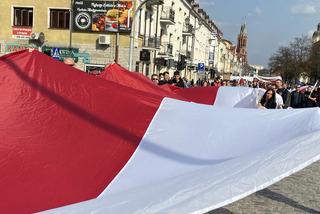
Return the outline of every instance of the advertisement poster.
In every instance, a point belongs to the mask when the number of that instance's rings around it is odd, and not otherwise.
[[[93,1],[79,0],[75,0],[73,7],[73,31],[80,32],[96,32],[100,33],[107,32],[131,32],[131,27],[133,11],[133,6],[132,1]]]
[[[29,39],[32,32],[32,28],[22,27],[13,27],[12,30],[12,37],[16,39]]]

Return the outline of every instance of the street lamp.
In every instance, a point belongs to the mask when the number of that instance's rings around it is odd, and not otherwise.
[[[198,27],[193,28],[193,33],[195,33],[195,31],[200,29],[202,27],[203,23],[203,22],[200,18],[198,21]]]
[[[134,12],[132,19],[132,23],[130,36],[130,40],[129,57],[129,64],[128,68],[130,72],[132,70],[132,66],[133,56],[132,58],[133,52],[132,54],[134,47],[134,40],[135,20],[137,16],[136,15],[139,10],[147,3],[149,3],[150,6],[159,5],[165,4],[163,0],[143,0],[139,6],[138,6]]]
[[[201,19],[197,19],[198,21],[198,27],[194,27],[192,29],[192,41],[193,45],[192,43],[191,57],[191,61],[192,65],[194,63],[195,47],[195,38],[196,40],[195,34],[196,30],[198,30],[202,27],[202,23],[203,24]],[[189,22],[190,24],[190,20],[189,18]],[[195,25],[196,26],[196,22]]]

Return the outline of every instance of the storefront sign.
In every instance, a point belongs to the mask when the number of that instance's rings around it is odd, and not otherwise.
[[[87,53],[83,52],[84,53],[74,53],[73,56],[76,57],[82,58],[84,64],[85,63],[90,63],[91,62],[90,57],[91,56]]]
[[[73,7],[73,31],[82,32],[100,32],[98,33],[107,32],[131,32],[132,15],[133,13],[132,0],[112,1],[95,1],[75,0]]]
[[[79,53],[79,49],[78,48],[74,48],[68,49],[70,48],[56,47],[48,47],[46,46],[42,48],[42,52],[43,52],[48,55],[60,61],[64,61],[65,58],[73,58],[76,63],[78,61],[78,57],[76,56],[75,55]]]
[[[15,52],[30,48],[38,48],[34,45],[32,44],[28,44],[12,43],[6,43],[4,44],[5,48],[5,53],[8,53]]]
[[[61,58],[60,53],[60,48],[52,48],[51,55],[54,59],[60,60],[60,56]]]
[[[12,37],[16,39],[29,39],[32,32],[32,28],[22,27],[13,27],[12,30]]]

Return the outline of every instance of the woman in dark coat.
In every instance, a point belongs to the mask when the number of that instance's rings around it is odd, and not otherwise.
[[[277,105],[276,100],[276,94],[274,89],[268,89],[265,93],[261,99],[261,100],[258,104],[258,108],[267,109],[276,109]]]

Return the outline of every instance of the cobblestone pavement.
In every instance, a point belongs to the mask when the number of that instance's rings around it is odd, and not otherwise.
[[[207,214],[258,214],[284,214],[307,213],[320,214],[320,162],[316,162],[303,170],[265,189],[222,208],[212,211]]]

